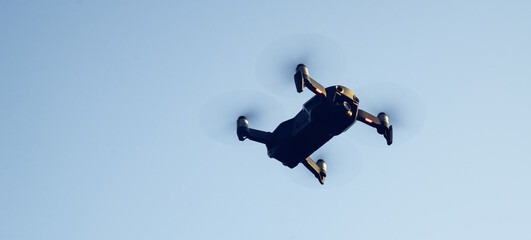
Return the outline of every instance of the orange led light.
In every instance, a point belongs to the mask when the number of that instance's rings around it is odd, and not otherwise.
[[[324,93],[318,88],[316,88],[316,91],[320,94]]]
[[[365,118],[365,121],[369,123],[370,123],[374,122],[370,119],[369,118]]]

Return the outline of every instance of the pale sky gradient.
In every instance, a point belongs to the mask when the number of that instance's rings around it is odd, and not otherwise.
[[[4,1],[0,4],[0,239],[406,239],[531,239],[531,161],[529,156],[531,105],[531,1],[129,1]],[[325,85],[342,84],[360,96],[360,107],[375,113],[381,110],[373,103],[395,89],[407,89],[404,99],[417,99],[403,108],[415,107],[419,113],[402,116],[401,121],[417,123],[415,133],[404,139],[400,128],[396,129],[395,142],[390,148],[374,130],[360,123],[329,143],[322,153],[329,165],[327,184],[320,186],[302,166],[290,170],[267,156],[265,147],[253,142],[237,142],[233,124],[241,107],[217,101],[238,91],[250,92],[239,97],[265,96],[253,100],[269,109],[249,125],[271,131],[282,121],[294,116],[312,93],[297,94],[293,85],[288,85],[287,94],[277,94],[261,82],[261,58],[275,42],[302,34],[321,36],[337,46],[341,53],[315,62],[344,64],[333,72],[319,64],[309,65],[311,75]],[[227,143],[210,134],[211,124],[227,123]],[[374,86],[389,86],[384,91],[374,91]],[[226,118],[221,119],[219,109],[226,109]]]

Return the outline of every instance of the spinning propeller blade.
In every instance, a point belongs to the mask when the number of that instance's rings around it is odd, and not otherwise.
[[[314,34],[307,33],[290,35],[279,39],[273,42],[265,48],[258,58],[256,68],[257,78],[261,85],[271,92],[284,97],[295,97],[297,96],[293,80],[296,66],[301,63],[305,64],[310,70],[310,76],[318,81],[329,83],[336,83],[344,71],[345,67],[345,56],[341,47],[330,39],[320,35]]]
[[[415,137],[421,130],[424,124],[426,116],[426,108],[421,97],[416,92],[404,85],[395,83],[374,83],[352,89],[360,99],[359,108],[375,115],[382,112],[386,113],[389,118],[389,124],[393,126],[394,138],[393,144],[400,144],[406,142]],[[371,137],[375,134],[366,133],[364,126],[355,126],[348,131],[360,131],[352,135],[360,142],[367,143],[370,145],[386,147],[385,141],[379,136]],[[373,132],[374,130],[368,128],[368,131]]]
[[[362,170],[364,161],[360,151],[356,149],[355,144],[349,137],[344,137],[340,135],[329,142],[319,149],[311,156],[314,161],[317,161],[322,158],[327,164],[327,175],[325,185],[320,185],[312,173],[301,164],[293,169],[287,169],[285,170],[287,177],[295,183],[310,188],[318,189],[329,188],[334,188],[346,186],[355,180]],[[348,149],[348,154],[344,154],[346,149]]]
[[[203,133],[212,139],[222,144],[233,145],[242,144],[237,140],[236,129],[236,121],[239,116],[245,116],[249,121],[250,127],[261,129],[265,131],[273,131],[278,123],[285,120],[282,105],[271,96],[263,92],[253,91],[230,91],[218,95],[208,99],[199,112],[199,120],[201,127]]]

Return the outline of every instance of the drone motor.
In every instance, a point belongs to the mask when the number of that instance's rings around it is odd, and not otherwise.
[[[383,112],[380,112],[377,116],[380,121],[382,127],[378,129],[378,131],[381,135],[383,132],[384,127],[385,128],[389,128],[389,119],[387,115]],[[380,130],[381,128],[382,130]]]
[[[381,125],[377,128],[377,132],[380,134],[384,135],[385,139],[386,139],[387,145],[391,145],[393,141],[393,127],[389,125],[389,119],[387,115],[383,112],[382,112],[377,115],[377,116],[380,121]]]

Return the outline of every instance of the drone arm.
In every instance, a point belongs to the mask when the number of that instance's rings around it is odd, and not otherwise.
[[[308,70],[306,66],[302,64],[298,64],[296,71],[296,74],[294,75],[294,79],[296,87],[298,93],[301,93],[303,91],[304,87],[306,87],[311,91],[317,95],[324,95],[326,98],[326,92],[324,87],[316,81],[310,77],[309,76]]]
[[[360,109],[358,109],[357,121],[360,121],[374,128],[376,128],[378,133],[383,135],[387,142],[387,145],[391,145],[393,141],[393,129],[392,125],[389,125],[389,121],[387,115],[384,113],[379,113],[377,117],[371,114]]]
[[[379,119],[375,116],[371,114],[360,109],[358,109],[357,120],[358,121],[360,121],[372,127],[377,128],[382,125]]]
[[[237,121],[237,135],[239,140],[243,142],[246,138],[247,139],[265,144],[269,144],[273,139],[273,134],[269,132],[262,131],[254,129],[248,127],[248,123],[247,119],[243,116],[240,116]]]
[[[312,172],[317,179],[318,179],[321,184],[325,184],[324,183],[326,176],[326,165],[323,160],[318,160],[317,163],[313,161],[313,159],[309,157],[307,157],[303,162],[302,160],[303,165],[311,172]]]
[[[324,86],[323,86],[316,81],[310,77],[309,76],[307,81],[306,79],[306,87],[310,90],[317,95],[321,94],[325,96],[326,98],[326,92]]]
[[[249,129],[249,135],[246,137],[250,140],[258,142],[265,144],[269,144],[272,141],[273,137],[272,133],[254,129],[250,128]]]

